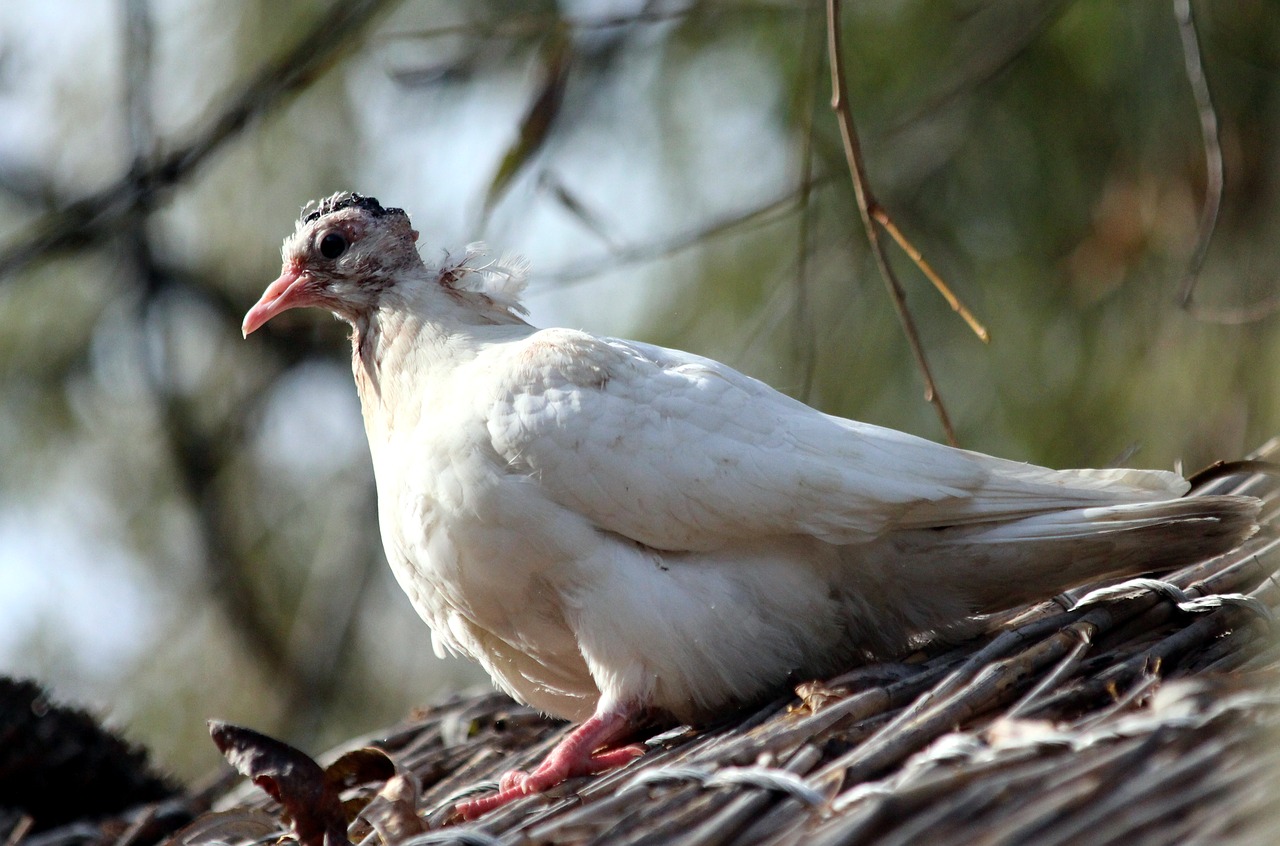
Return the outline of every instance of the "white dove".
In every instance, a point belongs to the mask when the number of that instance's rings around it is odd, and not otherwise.
[[[246,336],[283,311],[305,305],[325,308],[352,325],[353,367],[375,471],[382,539],[396,578],[432,631],[434,649],[476,659],[505,693],[544,712],[582,723],[531,773],[506,773],[498,793],[459,806],[471,817],[519,796],[627,762],[642,750],[617,744],[652,714],[691,722],[773,693],[789,679],[824,676],[860,660],[897,656],[920,639],[980,615],[1047,597],[1088,580],[1177,567],[1228,550],[1254,531],[1257,501],[1238,497],[1180,498],[1188,484],[1174,473],[1140,470],[1052,470],[947,447],[906,434],[821,413],[715,361],[679,351],[562,328],[537,330],[521,318],[522,272],[468,257],[437,269],[423,264],[407,214],[357,194],[341,193],[309,206],[283,248],[283,271],[243,319]]]

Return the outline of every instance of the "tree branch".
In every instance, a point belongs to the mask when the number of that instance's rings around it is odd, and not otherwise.
[[[1204,72],[1196,26],[1189,0],[1174,0],[1173,6],[1179,29],[1186,75],[1195,101],[1199,118],[1206,169],[1205,195],[1197,230],[1196,245],[1180,286],[1178,297],[1179,305],[1199,320],[1223,324],[1239,324],[1256,321],[1280,310],[1280,295],[1269,297],[1250,305],[1236,308],[1213,308],[1194,303],[1193,297],[1215,231],[1224,191],[1224,166],[1222,149],[1219,137],[1219,124]]]
[[[155,156],[145,167],[133,168],[113,183],[45,215],[24,234],[0,252],[0,276],[13,273],[56,252],[95,243],[110,234],[123,217],[139,207],[156,202],[157,195],[185,179],[212,154],[247,127],[255,119],[302,91],[341,58],[356,42],[376,16],[400,0],[337,0],[291,48],[265,64],[237,96],[189,139],[167,154]]]
[[[906,304],[905,294],[892,269],[876,227],[875,214],[881,208],[871,193],[858,138],[847,98],[844,82],[843,57],[840,33],[840,0],[828,0],[828,48],[832,77],[832,108],[838,120],[849,170],[868,241],[925,384],[925,397],[934,407],[949,443],[959,445],[951,421],[937,389],[912,316]]]

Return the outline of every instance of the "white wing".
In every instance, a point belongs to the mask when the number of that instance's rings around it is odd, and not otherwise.
[[[530,475],[557,502],[586,516],[598,526],[661,550],[706,550],[730,539],[801,533],[837,543],[858,542],[888,530],[1003,520],[1060,508],[1177,497],[1186,487],[1176,474],[1151,471],[1053,471],[947,447],[895,431],[825,415],[719,363],[685,353],[561,329],[538,331],[509,352],[502,366],[502,389],[488,413],[491,442],[512,472]]]

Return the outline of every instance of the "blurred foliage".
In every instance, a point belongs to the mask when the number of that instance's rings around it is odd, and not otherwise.
[[[0,438],[0,600],[0,670],[36,674],[63,696],[89,699],[188,776],[217,760],[203,720],[219,716],[314,747],[390,721],[448,688],[482,681],[474,668],[430,658],[429,638],[383,566],[343,327],[314,314],[288,314],[244,343],[238,319],[276,272],[276,249],[305,200],[350,187],[411,211],[429,259],[481,236],[534,260],[533,318],[637,337],[724,359],[828,411],[936,437],[941,435],[865,244],[830,103],[822,6],[800,0],[318,2],[79,3],[65,0],[9,17],[0,31],[0,100],[12,119],[0,133]],[[1280,429],[1280,318],[1216,325],[1178,308],[1177,289],[1194,251],[1206,160],[1173,12],[1167,3],[900,1],[847,4],[843,25],[851,99],[877,198],[993,333],[989,347],[976,340],[900,254],[893,256],[963,446],[1053,465],[1198,465],[1239,455]],[[1195,293],[1198,302],[1233,308],[1275,295],[1280,274],[1280,6],[1264,0],[1195,6],[1225,157],[1225,203]]]

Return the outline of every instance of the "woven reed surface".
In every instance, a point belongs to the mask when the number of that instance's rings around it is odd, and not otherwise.
[[[1089,589],[992,620],[987,635],[962,644],[935,648],[898,665],[862,667],[842,677],[806,684],[761,708],[710,727],[653,730],[646,755],[618,771],[565,783],[548,794],[518,800],[474,822],[460,822],[450,810],[459,799],[491,789],[502,772],[535,764],[568,729],[496,694],[461,697],[422,711],[401,726],[343,748],[370,745],[385,752],[401,775],[398,812],[383,797],[359,811],[385,785],[378,780],[346,791],[350,841],[368,844],[724,844],[1061,844],[1280,843],[1280,744],[1280,655],[1274,647],[1270,616],[1280,605],[1280,585],[1271,577],[1280,566],[1280,479],[1248,471],[1210,481],[1195,493],[1249,493],[1264,498],[1263,530],[1237,551],[1068,611]],[[221,798],[221,813],[204,815],[169,841],[182,844],[272,842],[292,831],[286,813],[249,783]],[[1280,442],[1271,442],[1256,458],[1280,457]]]

